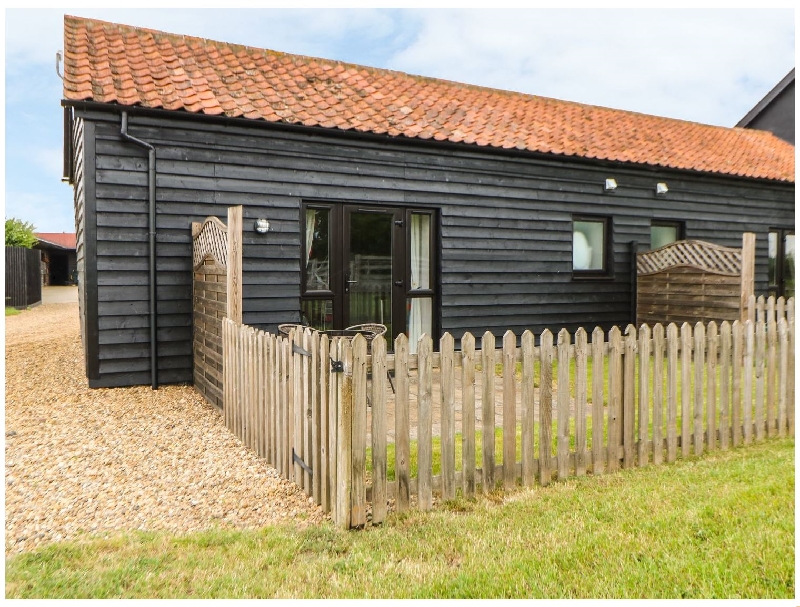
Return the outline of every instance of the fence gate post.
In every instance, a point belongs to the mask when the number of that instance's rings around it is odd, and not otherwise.
[[[741,253],[742,257],[741,266],[740,320],[743,324],[747,319],[748,304],[750,296],[754,294],[755,254],[756,237],[754,233],[750,232],[744,232],[742,238],[742,248]]]
[[[336,430],[337,434],[337,472],[335,514],[335,526],[345,529],[350,529],[352,473],[352,434],[353,400],[352,353],[351,345],[348,340],[341,339],[338,344],[337,352],[338,356],[335,360],[342,363],[342,371],[339,375],[337,388],[338,414]]]

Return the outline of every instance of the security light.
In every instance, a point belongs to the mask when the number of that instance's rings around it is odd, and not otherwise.
[[[262,234],[267,233],[269,230],[270,225],[267,219],[260,218],[255,220],[254,224],[254,228],[255,232]]]
[[[659,195],[664,195],[668,192],[668,188],[666,183],[660,182],[656,184],[656,194]]]
[[[605,185],[604,187],[605,191],[614,191],[617,187],[617,183],[615,179],[611,178],[607,178],[605,181]]]

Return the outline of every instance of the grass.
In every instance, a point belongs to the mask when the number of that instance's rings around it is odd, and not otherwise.
[[[21,310],[11,307],[6,306],[5,309],[5,316],[12,316],[20,314]]]
[[[676,465],[633,469],[611,475],[581,478],[511,494],[448,502],[427,513],[415,511],[389,517],[385,525],[356,532],[339,532],[329,524],[302,530],[285,525],[254,531],[214,530],[177,537],[165,532],[123,534],[56,544],[6,560],[6,598],[212,598],[323,597],[420,598],[424,597],[525,598],[794,598],[794,439],[760,442],[744,448],[679,461]]]

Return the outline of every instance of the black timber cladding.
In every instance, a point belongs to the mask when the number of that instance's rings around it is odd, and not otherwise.
[[[273,331],[278,323],[297,321],[300,307],[300,206],[303,199],[437,208],[440,212],[441,329],[454,334],[533,330],[623,325],[631,321],[630,241],[648,248],[651,219],[684,220],[687,237],[739,248],[743,230],[757,232],[756,292],[765,292],[768,227],[793,225],[794,184],[778,183],[523,153],[500,153],[465,145],[437,145],[387,137],[332,136],[323,129],[270,128],[262,122],[195,120],[131,114],[129,133],[157,147],[158,308],[159,376],[163,382],[191,382],[191,223],[213,215],[225,221],[228,206],[244,206],[243,282],[243,321]],[[86,119],[86,161],[94,166],[86,168],[87,336],[97,354],[93,386],[149,383],[147,267],[147,159],[142,151],[119,138],[119,113],[79,110]],[[613,235],[612,277],[596,280],[572,279],[572,214],[593,214],[611,217]],[[267,235],[258,235],[250,229],[256,217],[267,217],[272,227]],[[605,177],[614,177],[620,186],[612,195],[602,192]],[[96,271],[96,313],[92,318],[91,271]],[[668,182],[668,196],[655,197],[655,183]]]

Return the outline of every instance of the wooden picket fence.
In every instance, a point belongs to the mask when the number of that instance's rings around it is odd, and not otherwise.
[[[293,332],[287,340],[228,320],[223,321],[225,422],[243,441],[314,498],[341,528],[382,523],[389,510],[430,509],[436,500],[522,486],[543,485],[575,475],[600,474],[630,467],[666,463],[716,449],[726,449],[768,437],[794,435],[794,301],[751,301],[756,320],[704,323],[619,329],[552,333],[506,333],[498,350],[492,332],[483,334],[479,351],[471,334],[462,335],[458,352],[452,335],[444,334],[435,353],[431,337],[423,335],[413,356],[405,335],[396,338],[392,355],[381,336],[368,347],[365,338],[333,339],[311,330]]]

